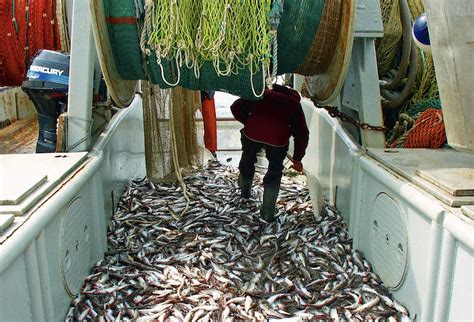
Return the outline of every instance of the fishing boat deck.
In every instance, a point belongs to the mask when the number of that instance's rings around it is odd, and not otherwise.
[[[308,190],[303,182],[287,177],[283,178],[278,203],[277,222],[269,224],[259,219],[262,176],[257,173],[251,199],[243,200],[238,195],[237,170],[211,161],[206,170],[196,172],[185,178],[191,201],[188,206],[180,188],[167,184],[152,183],[146,180],[133,181],[123,194],[108,233],[108,250],[105,258],[94,267],[68,312],[67,321],[105,316],[109,319],[153,319],[174,321],[191,320],[209,321],[233,319],[250,320],[281,319],[291,317],[302,319],[331,319],[340,314],[359,320],[391,316],[409,320],[407,310],[394,300],[360,252],[354,250],[344,222],[336,209],[327,206],[320,217],[314,215]]]

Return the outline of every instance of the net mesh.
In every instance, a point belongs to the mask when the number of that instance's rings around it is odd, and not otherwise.
[[[0,21],[2,21],[2,26],[0,29],[0,58],[0,86],[19,86],[25,80],[28,66],[33,56],[41,49],[60,50],[64,51],[68,50],[68,46],[67,41],[63,41],[57,37],[61,37],[60,29],[65,31],[67,22],[60,13],[64,11],[64,2],[59,0],[10,0],[6,1],[0,1]]]
[[[63,51],[69,52],[70,48],[70,42],[68,28],[67,23],[68,25],[67,18],[66,6],[65,4],[66,0],[57,0],[55,8],[56,13],[56,17],[55,24],[57,28],[55,28],[55,34],[56,48],[61,48],[62,52]]]
[[[400,11],[399,0],[380,0],[384,33],[384,37],[377,40],[376,43],[376,50],[378,61],[379,76],[381,77],[387,74],[396,62],[396,59],[401,46],[402,32],[402,28],[400,20]]]
[[[333,1],[325,1],[320,22],[317,31],[307,55],[303,63],[298,67],[297,72],[303,75],[314,75],[323,74],[327,70],[336,49],[337,40],[339,36],[342,17],[342,11],[343,5],[342,0],[335,0]]]
[[[266,78],[269,74],[272,57],[272,49],[267,17],[270,11],[270,0],[256,2],[249,0],[188,0],[180,1],[148,0],[144,1],[132,0],[103,0],[104,4],[113,53],[120,76],[128,80],[146,79],[163,88],[170,88],[177,85],[194,90],[216,90],[225,91],[249,99],[255,99],[263,92]],[[278,43],[285,45],[278,47],[278,74],[293,72],[306,57],[315,36],[325,0],[306,0],[302,1],[288,0],[284,2],[284,12],[278,28]]]
[[[127,0],[104,0],[104,9],[107,21],[107,25],[113,54],[119,74],[124,80],[131,80],[146,79],[142,63],[140,47],[138,36],[139,30],[137,23],[137,14],[134,2]]]
[[[376,45],[379,75],[381,78],[387,75],[393,69],[397,67],[399,62],[402,37],[402,27],[400,17],[400,7],[399,0],[380,0],[384,30],[384,37],[376,41]],[[404,109],[417,104],[428,99],[439,98],[439,95],[433,60],[431,55],[418,50],[417,65],[417,75],[412,97],[406,104]],[[408,0],[408,4],[411,14],[413,20],[425,11],[422,0]]]
[[[433,98],[435,99],[427,99],[411,106],[404,112],[399,114],[399,118],[392,130],[387,134],[387,146],[394,148],[399,148],[406,147],[405,143],[411,131],[414,127],[416,121],[421,118],[424,112],[430,109],[441,110],[441,103],[439,99]],[[440,134],[437,132],[433,132],[434,137]],[[423,139],[429,139],[428,137]]]
[[[195,124],[195,112],[200,106],[200,93],[179,87],[171,89],[163,89],[148,82],[142,82],[144,117],[145,151],[147,175],[150,180],[155,182],[162,181],[181,181],[181,173],[189,171],[194,167],[202,165],[202,159],[197,140],[197,132]]]
[[[325,0],[312,0],[290,1],[286,0],[284,4],[284,12],[278,30],[278,42],[280,45],[278,49],[278,74],[290,73],[295,71],[305,59],[309,52],[317,31],[323,11]]]
[[[442,111],[437,109],[428,108],[419,116],[411,129],[406,134],[403,138],[403,142],[396,142],[395,145],[398,146],[400,145],[405,148],[441,148],[447,139],[446,136],[445,127],[443,119]]]

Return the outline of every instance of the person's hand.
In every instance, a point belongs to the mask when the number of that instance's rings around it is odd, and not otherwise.
[[[303,171],[303,165],[301,161],[293,160],[293,165],[290,167],[298,172],[302,173]]]

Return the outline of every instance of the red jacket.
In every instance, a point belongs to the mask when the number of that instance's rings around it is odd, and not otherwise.
[[[274,84],[272,89],[266,89],[262,100],[255,101],[239,99],[231,105],[231,110],[235,118],[240,122],[244,124],[243,134],[251,140],[274,146],[284,146],[288,145],[290,136],[294,137],[294,152],[293,159],[299,161],[304,157],[306,148],[308,144],[309,133],[302,108],[300,102],[300,96],[295,90],[279,85]]]

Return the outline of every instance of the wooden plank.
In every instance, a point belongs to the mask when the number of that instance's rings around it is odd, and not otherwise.
[[[64,113],[59,116],[58,120],[57,131],[56,152],[64,152],[65,150],[65,136],[66,132],[65,123],[65,118],[67,117],[67,113]]]

